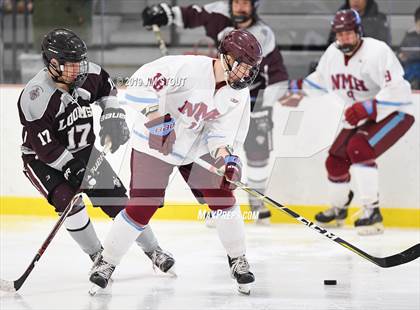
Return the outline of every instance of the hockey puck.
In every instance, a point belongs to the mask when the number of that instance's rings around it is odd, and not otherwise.
[[[337,283],[337,281],[335,280],[324,280],[324,285],[336,285]]]

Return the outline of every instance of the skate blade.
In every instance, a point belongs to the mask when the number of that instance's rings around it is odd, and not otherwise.
[[[256,225],[264,226],[268,226],[272,223],[270,223],[270,218],[268,217],[269,218],[257,219],[255,223],[256,223]]]
[[[98,294],[99,295],[101,291],[101,290],[105,290],[99,286],[95,284],[94,285],[93,284],[88,292],[90,296],[94,296]]]
[[[383,234],[384,232],[384,228],[382,223],[376,223],[376,224],[368,226],[360,227],[356,227],[358,235],[365,236],[372,235],[376,235]]]
[[[317,221],[315,221],[316,225],[327,228],[343,228],[345,224],[345,220],[334,220],[328,223],[324,223]]]
[[[207,218],[205,221],[205,226],[208,228],[216,228],[216,220],[213,218]]]
[[[251,291],[252,283],[244,284],[238,284],[240,283],[237,284],[239,293],[246,295],[250,295]]]
[[[110,295],[112,291],[113,279],[110,279],[107,286],[104,288],[101,287],[95,284],[94,283],[88,292],[90,296],[109,295]]]
[[[167,274],[172,277],[176,278],[177,276],[176,270],[175,266],[172,266],[171,268],[167,270],[166,274]]]

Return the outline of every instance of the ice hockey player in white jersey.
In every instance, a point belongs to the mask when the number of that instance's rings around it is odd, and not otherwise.
[[[383,220],[379,207],[378,166],[376,159],[393,145],[407,132],[414,122],[414,117],[403,110],[411,103],[411,91],[409,83],[403,78],[404,72],[398,60],[391,49],[384,42],[368,37],[362,37],[361,19],[356,10],[337,11],[331,26],[336,35],[336,42],[331,44],[322,56],[315,72],[301,80],[293,80],[289,82],[289,92],[279,101],[285,105],[297,105],[304,94],[314,88],[337,94],[345,103],[344,115],[345,125],[330,148],[326,162],[330,191],[331,208],[316,215],[316,220],[321,223],[334,223],[341,225],[347,216],[347,209],[353,197],[353,192],[350,188],[350,166],[352,170],[352,176],[356,184],[363,208],[361,215],[354,223],[360,235],[383,233]]]
[[[188,4],[184,1],[177,1],[178,6],[172,6],[166,3],[153,4],[145,8],[142,13],[143,25],[149,28],[153,25],[163,26],[174,25],[181,28],[188,29],[203,27],[208,37],[218,44],[225,34],[234,29],[242,29],[250,32],[256,37],[261,45],[263,53],[263,59],[260,65],[260,72],[250,87],[251,103],[251,117],[249,131],[244,146],[247,168],[247,184],[261,193],[265,192],[272,168],[270,157],[272,149],[272,134],[273,126],[272,109],[279,96],[283,95],[287,87],[288,75],[281,52],[277,45],[275,33],[269,25],[264,22],[258,14],[258,9],[261,4],[262,0],[230,0],[226,1],[215,1],[204,4]],[[260,200],[249,194],[249,203],[252,211],[258,213],[257,224],[270,224],[271,211]],[[212,226],[212,221],[206,221],[207,226]]]
[[[261,46],[251,33],[241,30],[234,30],[226,35],[219,47],[220,59],[214,59],[204,56],[185,55],[181,56],[166,56],[143,66],[129,79],[126,97],[128,102],[140,108],[141,112],[133,131],[133,147],[131,161],[131,174],[130,199],[126,208],[117,215],[104,243],[104,250],[101,257],[95,262],[89,280],[95,284],[90,292],[95,292],[98,287],[105,288],[116,266],[134,241],[148,225],[150,219],[159,207],[163,206],[166,188],[172,171],[176,166],[199,203],[206,203],[214,213],[218,235],[227,253],[231,276],[236,280],[240,293],[249,294],[254,278],[245,255],[245,236],[243,219],[233,193],[235,186],[228,181],[241,180],[241,161],[234,151],[244,143],[250,120],[250,96],[248,87],[257,75],[262,56]],[[224,167],[225,175],[220,177],[195,164],[193,160],[198,157],[219,168]]]

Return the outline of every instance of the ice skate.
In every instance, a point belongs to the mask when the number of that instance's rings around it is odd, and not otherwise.
[[[348,196],[348,200],[344,205],[340,207],[334,206],[326,210],[315,215],[315,219],[320,226],[325,226],[340,227],[344,226],[345,219],[347,218],[348,214],[348,207],[353,199],[354,195],[353,191],[350,191]]]
[[[383,222],[383,218],[380,212],[379,207],[371,208],[364,207],[363,212],[360,218],[355,221],[355,226],[357,231],[359,235],[373,235],[382,234],[384,231]]]
[[[89,280],[94,284],[90,289],[89,294],[93,296],[102,289],[106,288],[110,280],[112,274],[115,270],[116,266],[107,262],[103,258],[100,254],[96,259],[92,268],[91,271]]]
[[[256,224],[259,225],[270,225],[271,211],[265,206],[264,202],[259,199],[258,199],[253,196],[249,196],[249,202],[252,213],[256,212],[258,216],[257,215]]]
[[[213,215],[212,217],[212,212],[211,212],[207,211],[209,212],[205,212],[205,223],[206,227],[211,228],[216,228],[216,221],[214,217]]]
[[[156,267],[163,272],[171,275],[176,277],[175,266],[174,267],[175,261],[175,260],[171,254],[163,250],[158,246],[154,251],[150,252],[145,252],[145,254],[149,257],[153,264],[153,268],[155,269]]]
[[[236,280],[238,287],[238,291],[243,294],[248,295],[250,294],[252,283],[256,280],[252,272],[249,271],[250,267],[245,255],[243,255],[236,258],[232,258],[228,256],[228,260],[231,272],[231,277]]]
[[[89,254],[89,256],[92,262],[95,262],[96,258],[102,253],[103,249],[103,247],[101,247],[100,250],[92,254]]]

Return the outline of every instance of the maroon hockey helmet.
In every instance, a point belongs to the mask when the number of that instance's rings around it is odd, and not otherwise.
[[[363,33],[362,28],[361,19],[357,11],[353,9],[349,9],[345,10],[341,10],[336,13],[334,18],[331,24],[333,32],[337,33],[345,31],[355,31],[356,34],[358,34],[359,38],[362,37]],[[340,44],[337,40],[335,43],[336,47],[340,50],[345,54],[351,53],[357,47],[359,43],[357,42],[353,44]]]
[[[363,35],[361,20],[359,13],[353,9],[344,9],[346,10],[341,10],[336,13],[332,22],[331,23],[332,29],[334,33],[345,31],[351,31],[353,30],[361,36]]]
[[[255,79],[258,73],[260,64],[263,58],[262,51],[262,47],[254,35],[247,31],[243,30],[233,30],[226,35],[222,40],[219,46],[219,53],[221,57],[223,66],[226,64],[228,68],[225,68],[225,74],[229,76],[241,63],[251,66],[247,75],[238,78],[234,81],[230,81],[226,78],[227,81],[230,86],[235,89],[240,89],[250,86]],[[233,65],[229,63],[227,56],[233,57],[234,61]]]

